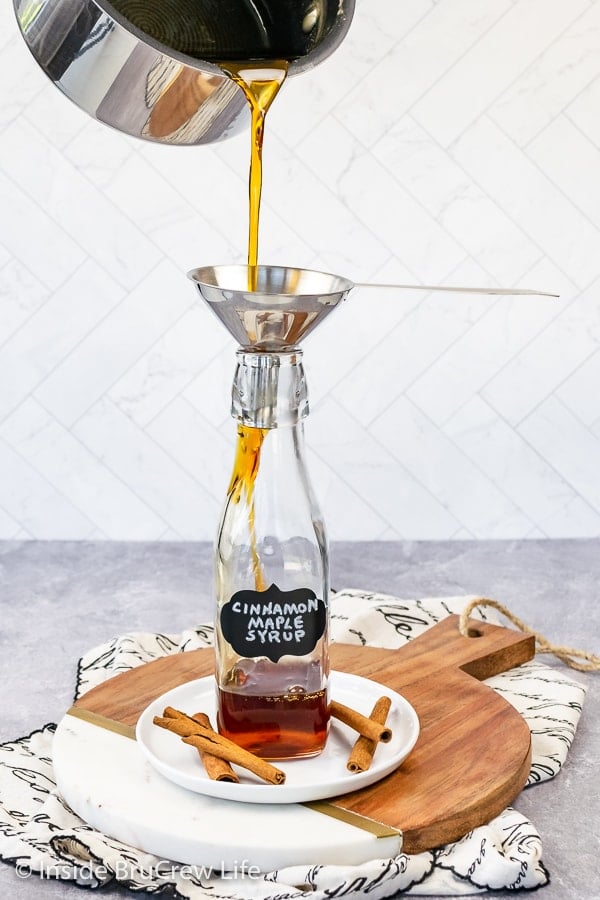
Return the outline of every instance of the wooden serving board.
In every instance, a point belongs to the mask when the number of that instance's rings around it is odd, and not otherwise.
[[[399,769],[374,785],[332,800],[305,805],[336,818],[354,813],[403,832],[402,851],[413,854],[458,839],[469,830],[490,820],[512,802],[527,780],[531,756],[529,728],[517,711],[481,680],[521,664],[535,656],[534,637],[470,619],[471,638],[459,634],[457,617],[451,615],[396,651],[334,643],[331,648],[332,668],[372,679],[403,694],[414,707],[420,719],[421,731],[415,748]],[[150,702],[171,688],[212,673],[214,660],[212,648],[165,657],[116,676],[80,697],[71,712],[76,715],[97,717],[97,723],[112,721],[127,732]]]

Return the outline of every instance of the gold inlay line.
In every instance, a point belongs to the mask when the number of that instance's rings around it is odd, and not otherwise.
[[[397,837],[402,838],[402,832],[392,827],[376,821],[349,810],[336,806],[326,800],[302,803],[301,805],[308,808],[373,834],[376,838]]]
[[[67,712],[67,714],[97,726],[129,738],[134,740],[136,739],[134,726],[126,725],[97,713],[92,712],[81,707],[73,706]]]

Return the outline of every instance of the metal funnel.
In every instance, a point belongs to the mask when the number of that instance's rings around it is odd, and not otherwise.
[[[187,274],[196,284],[199,293],[233,336],[243,348],[272,352],[282,352],[296,347],[347,295],[355,283],[345,278],[320,272],[297,268],[262,265],[252,268],[243,265],[204,266],[193,270]]]

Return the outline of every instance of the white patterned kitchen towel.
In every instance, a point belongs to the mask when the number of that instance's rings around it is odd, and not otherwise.
[[[0,858],[14,864],[19,875],[33,873],[72,881],[81,886],[97,887],[116,881],[134,890],[199,900],[283,900],[303,897],[320,900],[336,897],[381,899],[402,892],[412,895],[467,895],[495,889],[516,890],[537,888],[547,883],[549,876],[541,858],[541,840],[533,824],[514,809],[507,809],[488,824],[472,830],[459,841],[433,851],[378,860],[356,866],[295,866],[251,876],[206,871],[200,859],[196,867],[173,865],[119,842],[88,826],[65,805],[56,791],[51,760],[54,725],[48,725],[31,735],[0,746]],[[586,689],[566,672],[533,661],[487,681],[517,708],[531,727],[533,754],[529,785],[554,777],[562,767],[575,733]],[[332,597],[332,638],[337,641],[390,648],[401,646],[444,617],[462,611],[469,598],[461,597],[402,600],[386,595],[347,590]],[[88,652],[79,662],[76,697],[116,674],[159,657],[211,645],[213,628],[206,626],[177,635],[128,633]],[[480,617],[495,620],[489,614],[479,613]]]

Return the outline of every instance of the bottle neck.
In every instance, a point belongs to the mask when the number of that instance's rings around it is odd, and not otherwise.
[[[309,409],[306,382],[302,360],[302,350],[277,353],[268,353],[241,349],[237,351],[237,362],[232,391],[232,416],[247,427],[269,429],[296,425],[308,415]]]

